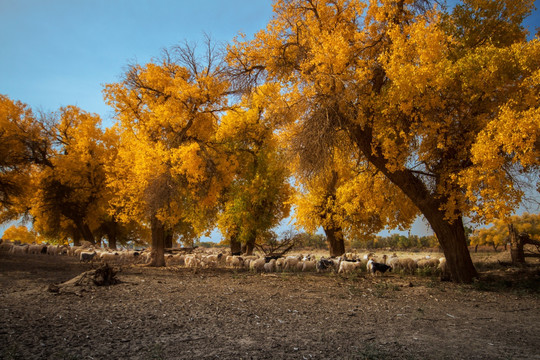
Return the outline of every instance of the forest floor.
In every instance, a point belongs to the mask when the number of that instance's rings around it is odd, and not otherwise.
[[[363,273],[352,276],[341,276],[333,274],[300,273],[260,274],[222,269],[196,271],[182,268],[149,268],[134,266],[122,268],[118,274],[120,284],[109,286],[82,286],[73,291],[52,292],[49,285],[67,281],[97,265],[83,264],[72,258],[31,255],[19,256],[0,254],[0,359],[315,359],[540,359],[540,266],[507,270],[500,268],[483,270],[481,280],[469,285],[440,282],[437,278],[394,274],[374,278]]]

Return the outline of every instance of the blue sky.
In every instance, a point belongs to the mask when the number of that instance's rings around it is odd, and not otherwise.
[[[240,31],[250,36],[266,25],[272,15],[271,0],[93,0],[0,0],[0,93],[27,104],[36,110],[55,111],[61,106],[76,105],[87,111],[97,113],[102,117],[106,126],[112,123],[112,112],[103,102],[102,85],[118,81],[126,65],[133,62],[145,63],[160,55],[161,50],[184,41],[200,43],[206,33],[219,42],[230,42]],[[413,228],[413,234],[423,234],[430,231],[419,220]],[[527,22],[533,32],[535,27],[540,25],[539,10]]]

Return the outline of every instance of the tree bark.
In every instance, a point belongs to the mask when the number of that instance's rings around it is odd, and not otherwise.
[[[330,256],[333,257],[337,257],[343,255],[345,251],[344,239],[342,231],[340,228],[332,227],[323,227],[327,238]]]
[[[117,239],[116,234],[109,234],[108,236],[107,234],[108,242],[108,247],[111,249],[116,250],[117,248]]]
[[[79,230],[78,232],[78,229],[74,228],[73,228],[72,237],[73,242],[73,246],[80,246],[81,235]]]
[[[249,237],[249,238],[246,242],[244,249],[244,254],[247,256],[253,255],[253,252],[255,247],[256,237],[254,233],[253,235]]]
[[[151,220],[151,234],[152,238],[151,251],[151,259],[147,266],[160,267],[165,266],[165,256],[164,258],[165,250],[165,242],[166,234],[165,227],[162,222],[158,220],[154,215]]]
[[[108,243],[108,248],[116,250],[117,248],[117,241],[119,230],[119,225],[116,221],[112,220],[111,221],[107,221],[102,224],[102,231],[104,232],[107,237]]]
[[[172,248],[173,246],[173,235],[172,231],[168,231],[166,232],[165,241],[165,248]]]
[[[231,236],[230,240],[230,244],[231,254],[234,255],[241,255],[242,253],[242,244],[238,241],[236,236]]]
[[[474,278],[478,277],[478,274],[471,259],[466,240],[463,224],[461,217],[451,223],[444,219],[444,213],[438,209],[431,214],[423,213],[430,224],[436,235],[440,243],[444,253],[452,281],[462,283],[468,283],[472,282]]]
[[[87,224],[80,220],[75,221],[75,219],[74,222],[80,234],[84,240],[89,242],[93,245],[96,245],[96,242],[92,232]]]
[[[508,225],[510,240],[510,248],[512,264],[521,266],[525,265],[524,244],[516,229],[512,223]]]

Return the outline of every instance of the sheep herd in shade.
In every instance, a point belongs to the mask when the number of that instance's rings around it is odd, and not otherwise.
[[[299,255],[280,257],[256,256],[258,255],[244,256],[229,255],[222,253],[210,253],[198,249],[197,253],[187,254],[165,254],[166,265],[196,269],[205,268],[229,268],[239,270],[247,270],[262,273],[287,272],[334,272],[340,274],[346,274],[359,273],[365,271],[373,275],[381,275],[391,271],[413,275],[419,271],[429,271],[446,277],[448,271],[445,258],[433,258],[428,256],[417,259],[406,257],[398,257],[395,253],[390,256],[384,255],[378,256],[372,253],[365,254],[347,253],[340,257],[334,258],[316,257],[312,255]],[[139,251],[131,250],[113,250],[105,248],[96,248],[92,246],[76,246],[72,247],[63,245],[27,244],[22,245],[3,241],[0,245],[0,252],[11,254],[45,255],[60,256],[72,256],[77,258],[82,262],[99,262],[117,265],[144,264],[150,260],[150,250]]]

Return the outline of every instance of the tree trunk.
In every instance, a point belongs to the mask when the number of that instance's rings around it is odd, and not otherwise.
[[[165,241],[166,235],[165,226],[153,215],[151,222],[151,234],[152,238],[151,251],[151,259],[147,266],[160,267],[165,266],[165,256],[164,258],[165,250]]]
[[[475,278],[479,276],[471,259],[467,244],[462,218],[460,217],[452,223],[444,219],[444,213],[438,209],[432,212],[423,212],[435,233],[440,243],[444,253],[452,281],[463,283],[470,283]]]
[[[241,255],[242,253],[242,244],[238,241],[236,236],[231,236],[230,241],[231,256],[232,255]]]
[[[73,246],[80,246],[81,235],[77,228],[73,228],[72,238],[73,242]]]
[[[524,249],[524,245],[513,224],[509,224],[508,226],[510,238],[510,248],[512,263],[514,265],[524,265],[525,263]]]
[[[168,231],[166,232],[165,241],[165,248],[172,248],[173,246],[173,233],[172,231]]]
[[[111,249],[116,250],[117,248],[117,240],[115,232],[114,234],[111,234],[107,235],[108,241],[108,247]]]
[[[244,249],[244,254],[247,256],[253,255],[254,248],[255,248],[256,237],[253,233],[253,235],[249,237],[249,238],[246,242]]]
[[[108,244],[108,248],[116,250],[117,248],[117,243],[118,229],[119,225],[116,221],[112,220],[111,221],[107,221],[102,224],[102,230],[105,234],[107,236]]]
[[[467,241],[461,215],[456,213],[457,219],[452,222],[445,218],[445,213],[441,210],[444,200],[440,199],[437,194],[432,193],[421,179],[417,177],[413,171],[406,169],[391,171],[387,168],[388,163],[381,150],[372,148],[373,134],[373,129],[367,127],[363,128],[357,124],[351,126],[351,133],[360,150],[367,159],[371,163],[405,194],[426,218],[436,235],[445,255],[452,281],[457,282],[469,283],[478,276],[468,250]]]
[[[333,257],[337,257],[343,255],[345,251],[344,239],[342,231],[340,228],[332,227],[323,227],[327,238],[330,256]]]
[[[84,240],[90,242],[92,245],[96,245],[96,242],[92,232],[87,224],[80,220],[75,221],[75,219],[74,222],[81,235]]]

